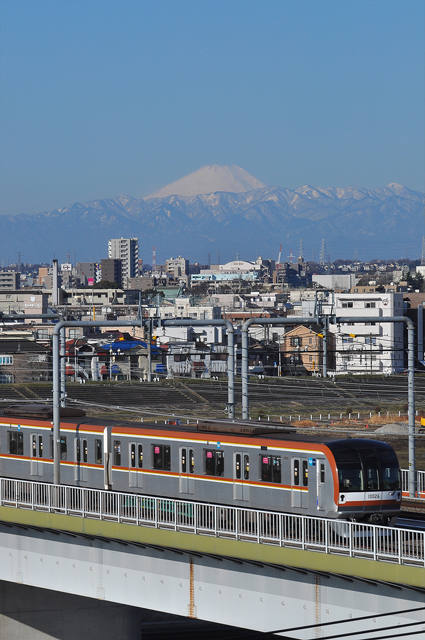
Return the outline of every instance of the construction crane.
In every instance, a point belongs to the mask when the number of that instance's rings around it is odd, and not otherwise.
[[[282,250],[282,244],[280,244],[280,247],[277,261],[276,266],[277,267],[281,266],[280,265],[281,256]]]

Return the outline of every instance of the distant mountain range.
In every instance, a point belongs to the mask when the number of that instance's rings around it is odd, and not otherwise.
[[[353,258],[356,250],[359,259],[409,257],[420,258],[424,231],[424,194],[394,183],[372,191],[357,187],[337,188],[316,188],[307,185],[294,190],[277,187],[249,188],[252,176],[235,166],[219,171],[215,167],[213,172],[220,177],[217,183],[238,183],[239,192],[223,191],[191,195],[170,195],[140,199],[124,196],[82,203],[45,213],[0,216],[0,259],[15,261],[19,251],[24,262],[49,261],[55,256],[62,262],[68,252],[78,260],[99,260],[107,255],[107,240],[118,237],[139,237],[139,254],[147,263],[151,263],[152,247],[157,246],[157,262],[179,255],[205,263],[210,253],[211,262],[216,262],[218,250],[222,262],[237,258],[254,259],[259,255],[276,259],[280,243],[284,246],[282,261],[292,249],[296,257],[302,239],[305,259],[312,259],[313,250],[318,261],[323,237],[332,260],[339,258]],[[212,185],[211,172],[204,171],[203,179],[204,189]],[[196,173],[182,185],[186,189],[200,188],[193,185]]]

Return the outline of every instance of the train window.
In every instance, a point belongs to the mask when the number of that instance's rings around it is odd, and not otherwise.
[[[324,463],[321,463],[320,466],[320,481],[323,485],[325,482],[325,467]]]
[[[63,460],[67,460],[67,446],[66,437],[61,437],[60,442],[60,459]],[[54,440],[53,436],[50,436],[50,441],[51,457],[53,460],[54,456]]]
[[[306,487],[308,486],[308,462],[305,460],[303,460],[303,486]]]
[[[39,458],[42,458],[43,456],[43,446],[42,437],[40,434],[39,439]]]
[[[81,458],[80,440],[78,437],[76,440],[76,462],[80,464]]]
[[[186,473],[186,455],[187,453],[186,448],[182,448],[181,451],[181,471],[182,473]]]
[[[299,460],[294,460],[293,465],[293,485],[295,486],[299,486],[300,482],[299,475]]]
[[[8,432],[9,436],[9,453],[16,455],[23,455],[23,432],[12,432]]]
[[[194,467],[195,463],[194,458],[194,450],[190,449],[189,452],[189,469],[190,473],[194,474]]]
[[[114,452],[114,465],[117,466],[121,466],[121,441],[116,440],[115,439],[113,448]]]
[[[281,457],[279,456],[274,456],[273,459],[273,482],[278,483],[282,482],[281,481]]]
[[[241,454],[237,453],[235,457],[235,471],[236,479],[241,479]]]
[[[130,466],[131,468],[135,468],[136,464],[136,446],[135,444],[131,444],[130,449]]]
[[[32,434],[32,456],[34,459],[37,455],[36,444],[36,435],[34,434]]]
[[[170,447],[165,445],[161,445],[153,444],[153,468],[156,469],[167,470],[168,472],[171,468],[171,458]]]
[[[138,466],[139,468],[143,468],[143,446],[139,444],[138,447]]]
[[[248,480],[249,478],[249,456],[245,454],[244,457],[244,480]]]
[[[261,479],[266,482],[281,483],[281,456],[266,456],[260,455],[261,463]]]
[[[224,476],[224,454],[222,451],[212,450],[205,450],[205,474],[215,476]]]
[[[88,452],[87,441],[85,438],[83,441],[83,462],[85,462],[85,464],[88,460]]]
[[[67,460],[67,441],[66,437],[61,437],[60,443],[61,453],[61,460]]]
[[[102,441],[99,439],[95,439],[95,463],[98,464],[102,464]]]

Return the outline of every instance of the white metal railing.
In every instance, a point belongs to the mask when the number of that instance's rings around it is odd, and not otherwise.
[[[151,527],[275,545],[350,556],[416,566],[425,567],[425,532],[299,515],[266,511],[125,493],[112,492],[108,491],[0,478],[0,506],[14,507]]]
[[[425,471],[416,471],[416,493],[417,491],[416,499],[425,499]],[[405,469],[401,469],[401,473],[402,491],[404,495],[409,494],[409,471]]]

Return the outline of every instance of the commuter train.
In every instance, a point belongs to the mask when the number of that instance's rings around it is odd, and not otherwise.
[[[60,432],[60,470],[61,484],[125,492],[282,512],[386,524],[399,513],[401,501],[400,470],[396,454],[389,444],[365,439],[337,439],[297,434],[294,428],[277,423],[257,423],[237,421],[201,421],[196,425],[181,425],[178,419],[161,424],[100,420],[84,417],[84,412],[70,409],[67,417],[61,417]],[[0,473],[2,477],[48,482],[53,482],[53,432],[51,407],[36,405],[23,407],[13,406],[0,412]]]

